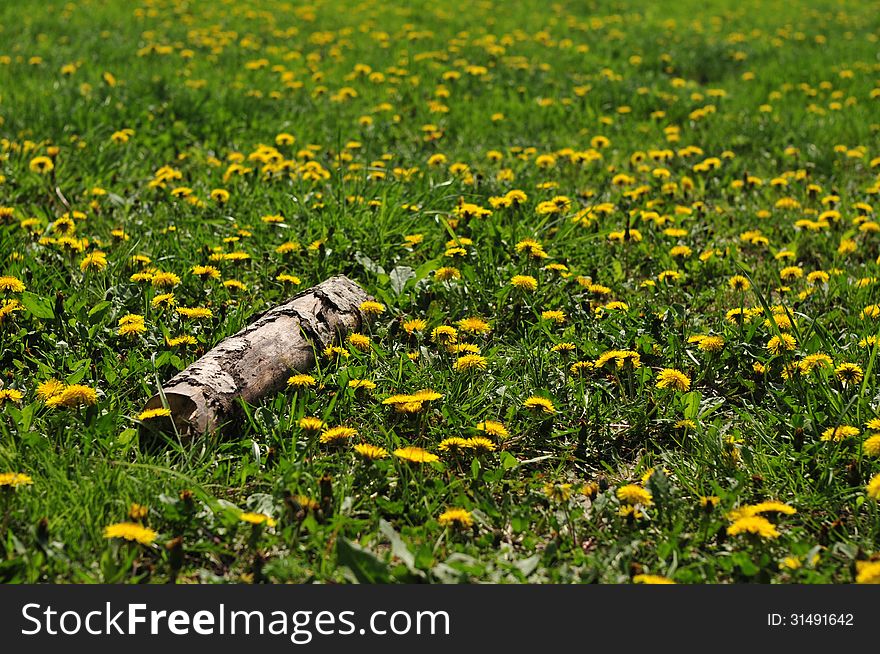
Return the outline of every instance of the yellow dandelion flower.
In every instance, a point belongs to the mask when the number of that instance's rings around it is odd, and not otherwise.
[[[538,396],[531,396],[524,401],[523,406],[526,408],[535,412],[542,412],[545,414],[552,414],[556,413],[556,409],[551,400]]]
[[[866,486],[866,492],[869,498],[880,501],[880,474],[877,474],[870,480]]]
[[[415,463],[430,463],[439,461],[439,456],[429,452],[425,449],[413,446],[406,446],[408,447],[399,448],[393,451],[395,456],[405,461]]]
[[[23,399],[24,395],[19,391],[15,389],[0,389],[0,406],[4,406],[3,405],[8,402],[13,403],[18,403]]]
[[[670,388],[679,391],[686,391],[690,388],[691,382],[687,375],[675,369],[667,368],[660,371],[657,378],[656,387],[661,389]]]
[[[269,527],[273,527],[276,526],[276,521],[269,516],[261,513],[244,512],[239,515],[239,519],[244,522],[254,525],[262,525],[264,524]]]
[[[156,408],[154,409],[149,409],[145,410],[138,414],[137,419],[142,421],[149,420],[157,418],[165,417],[169,417],[171,413],[170,409],[164,408]]]
[[[462,528],[470,528],[473,524],[472,513],[462,508],[451,508],[440,514],[438,518],[438,523],[442,526],[446,527],[450,526],[454,526]]]
[[[840,441],[852,437],[857,436],[862,432],[856,427],[848,425],[838,425],[840,426],[828,428],[821,433],[821,441]]]
[[[479,354],[467,354],[459,357],[454,363],[453,367],[456,372],[462,372],[472,370],[485,370],[487,367],[487,359]]]
[[[325,429],[320,436],[320,442],[324,444],[334,444],[344,440],[347,440],[357,435],[357,430],[353,428],[341,426]]]
[[[384,304],[374,301],[364,301],[359,306],[360,311],[365,314],[371,316],[375,316],[383,313],[386,309]]]
[[[768,341],[767,348],[773,355],[778,355],[785,351],[790,351],[795,349],[796,345],[796,341],[794,337],[784,332],[783,334],[774,336]]]
[[[856,584],[880,584],[880,560],[874,561],[856,561]]]
[[[645,574],[634,575],[632,581],[636,584],[659,585],[673,585],[677,583],[669,578],[661,575]]]
[[[326,425],[322,419],[316,417],[306,416],[298,420],[298,425],[303,431],[315,432],[323,429]]]
[[[25,284],[15,277],[11,276],[0,276],[0,291],[19,293],[23,292],[26,288]]]
[[[16,488],[22,486],[32,485],[33,481],[32,477],[24,473],[8,472],[0,473],[0,488]]]
[[[527,291],[535,291],[538,286],[538,282],[534,277],[526,275],[516,275],[510,279],[511,285],[519,289]]]
[[[104,528],[104,539],[119,538],[139,543],[145,545],[151,545],[159,535],[153,530],[136,523],[130,522],[123,522],[110,525]]]
[[[389,452],[384,448],[369,444],[362,443],[354,446],[353,450],[368,460],[375,460],[387,458],[389,456]]]
[[[473,334],[485,334],[491,332],[491,327],[487,321],[477,317],[470,317],[458,321],[457,324],[460,331]]]
[[[427,327],[427,323],[424,319],[416,318],[414,319],[410,319],[404,322],[402,326],[404,330],[407,334],[412,335],[413,333],[423,331]]]
[[[478,454],[491,452],[496,450],[497,448],[494,442],[489,439],[484,437],[477,436],[466,439],[469,447]]]
[[[617,489],[616,494],[618,498],[623,504],[648,506],[652,505],[653,501],[652,494],[647,490],[635,484],[628,484]]]
[[[499,421],[486,420],[477,424],[475,428],[497,438],[505,438],[509,436],[509,432],[505,426]]]
[[[780,534],[774,525],[762,516],[755,515],[751,516],[742,517],[734,521],[727,529],[727,534],[733,536],[744,534],[750,534],[758,536],[765,539],[776,539]]]
[[[96,404],[97,400],[97,394],[95,390],[87,386],[78,384],[65,386],[61,392],[47,399],[46,405],[51,407],[62,406],[69,408],[74,408],[79,406],[92,405]]]

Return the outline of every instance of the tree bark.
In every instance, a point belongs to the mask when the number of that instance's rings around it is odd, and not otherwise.
[[[359,285],[342,275],[333,277],[299,294],[286,303],[271,309],[236,334],[227,338],[165,384],[161,392],[153,396],[146,404],[145,409],[170,408],[171,418],[144,420],[141,434],[147,434],[155,429],[170,433],[175,429],[183,437],[222,429],[236,421],[240,411],[239,397],[249,403],[255,403],[264,397],[282,390],[292,372],[305,372],[315,366],[317,356],[336,339],[341,342],[348,333],[362,329],[367,323],[367,318],[359,309],[361,302],[371,299]]]

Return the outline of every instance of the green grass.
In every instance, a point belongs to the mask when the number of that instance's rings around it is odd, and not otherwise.
[[[11,397],[0,406],[0,471],[29,475],[33,484],[0,487],[0,579],[7,582],[293,582],[362,581],[628,582],[641,573],[681,582],[847,583],[869,577],[880,529],[880,512],[866,485],[880,472],[877,446],[861,444],[879,429],[877,368],[878,224],[880,97],[876,56],[880,16],[858,2],[481,2],[463,11],[429,2],[108,2],[47,2],[9,1],[0,8],[0,210],[0,276],[14,276],[27,290],[0,289],[0,387]],[[158,387],[252,317],[339,272],[359,281],[386,309],[369,327],[370,347],[336,362],[320,356],[315,388],[286,392],[244,409],[242,422],[227,438],[206,435],[148,450],[138,442],[138,413]],[[455,371],[458,355],[432,339],[433,329],[476,315],[492,325],[489,334],[458,334],[485,358],[486,370]],[[484,420],[501,421],[510,433],[489,451],[452,454],[438,448],[444,438],[478,436]],[[95,404],[58,408],[37,395],[37,386],[51,378],[96,390]],[[731,510],[779,501],[796,510],[763,512],[775,537],[737,534]],[[150,545],[103,537],[106,526],[127,521],[133,502],[148,509],[140,520],[157,534]],[[413,444],[440,456],[434,463],[411,464],[393,455],[370,463],[353,450],[357,442],[393,450]],[[352,440],[333,447],[298,425],[305,415],[358,430]],[[381,400],[429,388],[443,396],[408,415]],[[611,349],[636,352],[639,364],[625,363],[571,373],[575,361],[595,362]],[[191,321],[151,300],[172,291],[178,307],[210,307],[212,318]],[[131,280],[133,274],[158,269],[180,276],[173,289]],[[630,483],[652,494],[633,514],[617,492]],[[689,389],[659,388],[657,375],[667,367],[685,374]],[[129,313],[144,316],[144,333],[120,337],[118,320]],[[443,526],[439,516],[452,507],[470,511],[471,527]],[[490,199],[517,188],[529,197],[521,206],[493,207]],[[724,338],[719,352],[705,352],[690,338],[705,333]],[[556,412],[536,414],[523,405],[533,395],[551,400]],[[275,526],[254,526],[239,518],[244,510],[272,517]],[[483,218],[456,215],[463,202],[493,211]],[[821,439],[837,425],[860,431],[839,441]],[[767,344],[789,334],[795,349],[773,353]],[[513,275],[534,276],[534,291],[512,287]],[[221,278],[202,280],[191,269],[216,265]],[[105,252],[106,266],[82,269],[86,256]],[[734,291],[727,282],[736,274],[749,278],[749,291]],[[531,256],[522,239],[537,239],[547,257]],[[377,388],[356,393],[347,383],[368,378]],[[402,323],[416,317],[428,326],[407,335]],[[568,198],[558,212],[539,207],[559,195]],[[36,173],[31,162],[49,156],[53,170]],[[442,281],[435,271],[454,266],[461,278]],[[184,333],[196,343],[172,348],[166,341]],[[842,381],[844,363],[859,366],[854,379]],[[299,276],[299,287],[277,281],[279,273]],[[827,356],[810,371],[802,363],[809,355]],[[541,317],[547,310],[563,311],[564,323]],[[285,241],[301,244],[297,252],[275,252]],[[282,132],[295,136],[295,144],[275,144]],[[752,309],[739,323],[728,311]]]

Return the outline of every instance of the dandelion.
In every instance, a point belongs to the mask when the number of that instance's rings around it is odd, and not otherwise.
[[[840,382],[844,384],[859,384],[864,377],[864,373],[861,367],[852,363],[843,363],[835,368],[835,374]]]
[[[484,437],[477,436],[466,439],[468,445],[475,453],[480,454],[491,452],[497,450],[495,443],[489,439]]]
[[[109,539],[118,538],[139,543],[145,545],[151,545],[158,536],[157,532],[134,522],[123,522],[110,525],[105,527],[103,535],[105,539]]]
[[[316,432],[327,426],[324,421],[317,417],[305,416],[298,421],[299,428],[308,432]]]
[[[178,307],[176,310],[178,314],[187,319],[195,320],[202,319],[209,319],[213,317],[211,309],[203,307]]]
[[[564,312],[557,310],[544,310],[541,315],[542,320],[553,322],[557,324],[561,324],[565,322],[566,318]]]
[[[767,501],[756,504],[741,506],[729,512],[727,516],[729,520],[734,521],[744,517],[748,517],[765,513],[778,513],[786,515],[793,515],[797,513],[796,509],[784,503],[776,501]]]
[[[455,526],[461,528],[470,528],[473,524],[472,513],[462,508],[449,508],[438,516],[438,523],[442,526],[446,527],[451,526]]]
[[[442,452],[446,453],[447,452],[455,454],[461,453],[471,448],[470,439],[467,439],[459,437],[449,437],[442,440],[438,445],[438,449]]]
[[[430,463],[439,461],[439,457],[422,448],[411,446],[404,447],[394,450],[394,455],[404,461],[415,463]]]
[[[432,331],[431,338],[433,342],[443,344],[451,344],[457,342],[457,330],[450,326],[439,326]]]
[[[579,491],[581,495],[585,496],[592,501],[596,498],[599,492],[600,488],[598,483],[594,482],[589,482],[582,485]]]
[[[275,248],[275,253],[283,255],[296,252],[300,252],[302,248],[301,244],[295,241],[288,241]]]
[[[774,525],[762,516],[755,515],[751,516],[742,517],[734,521],[727,529],[727,534],[733,536],[744,534],[751,534],[766,539],[776,539],[780,534]]]
[[[370,337],[357,333],[351,333],[347,339],[348,343],[357,350],[363,352],[369,352],[372,344]]]
[[[2,325],[5,321],[10,320],[14,317],[13,313],[21,311],[25,308],[18,300],[11,299],[5,299],[0,301],[0,325]]]
[[[880,560],[875,561],[856,561],[856,584],[880,584]]]
[[[641,368],[641,359],[640,354],[634,351],[624,350],[611,350],[604,353],[592,363],[595,369],[602,368],[610,362],[614,361],[617,369],[622,369],[628,365],[635,369]]]
[[[267,515],[260,513],[244,512],[239,515],[239,519],[244,522],[254,525],[265,525],[269,527],[275,527],[277,523],[274,519]]]
[[[774,336],[770,339],[767,345],[767,348],[770,353],[774,355],[779,355],[786,351],[794,350],[796,346],[796,341],[794,337],[784,332],[783,334]]]
[[[32,158],[29,164],[30,171],[40,174],[46,174],[52,171],[55,167],[54,163],[49,157],[43,156],[39,156]]]
[[[196,276],[204,280],[211,279],[220,279],[221,275],[220,270],[212,266],[206,266],[199,265],[191,267],[191,273]]]
[[[0,291],[19,293],[25,291],[26,287],[20,280],[12,276],[0,276]]]
[[[880,457],[880,433],[872,435],[865,440],[862,445],[862,450],[865,455],[873,457]]]
[[[660,371],[657,378],[656,387],[661,389],[670,388],[677,391],[687,391],[690,387],[691,381],[685,374],[675,369],[667,368]]]
[[[821,433],[821,441],[841,441],[851,437],[858,436],[861,432],[857,427],[846,425],[838,425],[840,426],[828,428]]]
[[[385,449],[374,445],[361,443],[363,444],[355,444],[353,450],[366,459],[371,460],[377,460],[386,458],[389,456],[389,452]]]
[[[796,570],[802,567],[803,564],[800,558],[795,556],[788,556],[783,559],[779,564],[779,570]]]
[[[512,277],[510,282],[512,286],[521,290],[530,291],[535,291],[538,286],[537,280],[534,277],[526,275],[517,275]]]
[[[283,273],[278,275],[274,278],[278,281],[296,286],[301,284],[302,282],[300,277],[293,275]]]
[[[157,288],[170,287],[178,285],[181,281],[180,277],[174,273],[162,271],[156,271],[150,275],[149,280],[153,286]]]
[[[559,503],[564,502],[569,500],[572,494],[572,484],[568,483],[545,483],[543,489],[545,496],[552,501]]]
[[[487,321],[477,317],[471,317],[460,320],[457,323],[459,330],[466,333],[475,334],[486,334],[491,331],[491,327]]]
[[[44,401],[61,393],[64,388],[64,384],[56,379],[49,379],[37,385],[36,392],[37,396]]]
[[[24,395],[19,391],[15,389],[0,389],[0,406],[2,406],[6,403],[18,403],[23,399]]]
[[[148,409],[143,411],[137,415],[137,419],[141,421],[145,421],[163,417],[171,417],[171,410],[167,408],[155,408],[153,409]]]
[[[62,406],[68,408],[75,408],[81,406],[95,405],[97,401],[97,394],[95,390],[87,386],[78,384],[66,386],[60,392],[48,398],[46,402],[47,406],[54,407]]]
[[[143,522],[148,515],[148,508],[145,506],[136,503],[132,503],[129,509],[129,517],[132,521],[137,522]]]
[[[197,342],[196,338],[190,335],[185,334],[175,337],[167,338],[166,342],[169,347],[178,347],[182,345],[195,345]]]
[[[118,324],[118,336],[131,337],[147,332],[143,316],[135,314],[128,314],[119,319]]]
[[[880,474],[876,474],[868,483],[866,487],[866,492],[869,498],[875,500],[880,501]]]
[[[647,490],[635,484],[628,484],[617,489],[616,494],[618,499],[625,504],[634,505],[651,506],[653,502],[652,494]]]
[[[460,357],[454,363],[453,367],[456,372],[463,372],[471,370],[485,370],[487,367],[487,359],[479,354],[467,354]]]
[[[749,280],[745,277],[741,275],[734,275],[728,280],[728,284],[731,289],[738,292],[746,292],[751,288],[751,284]]]
[[[632,580],[635,584],[658,585],[673,585],[677,583],[669,578],[661,575],[645,574],[634,575]]]
[[[91,270],[100,271],[105,269],[108,264],[106,254],[100,251],[96,251],[89,254],[81,261],[80,266],[81,271],[85,272]]]
[[[571,375],[578,376],[585,374],[594,368],[594,364],[589,361],[577,361],[570,366],[569,371]]]
[[[724,347],[725,341],[723,337],[717,336],[706,336],[700,340],[697,347],[702,351],[712,353],[720,352]]]
[[[321,443],[326,444],[336,443],[343,440],[347,440],[357,435],[357,430],[353,428],[342,426],[330,428],[324,430],[321,435],[320,440]]]
[[[31,476],[23,473],[9,472],[0,473],[0,488],[10,488],[14,489],[23,486],[28,486],[33,484],[33,480]]]
[[[366,315],[371,316],[377,316],[384,312],[386,309],[385,305],[375,301],[364,301],[359,306],[360,311]]]
[[[424,330],[427,326],[427,322],[425,320],[418,318],[410,319],[404,322],[402,326],[404,331],[408,334],[412,335],[416,332],[420,332]]]
[[[644,518],[646,514],[636,505],[627,505],[619,507],[617,514],[630,522]]]
[[[341,347],[332,345],[326,347],[322,352],[325,358],[332,360],[343,359],[348,358],[350,355],[349,351]]]
[[[545,414],[552,414],[556,413],[556,409],[553,404],[552,401],[546,398],[538,396],[531,396],[524,401],[523,406],[528,409],[534,412],[541,412]]]
[[[226,189],[212,189],[210,193],[210,198],[219,204],[226,204],[230,197],[230,193]]]
[[[166,293],[164,294],[160,294],[153,297],[150,303],[152,308],[172,308],[175,304],[175,297],[173,293]]]
[[[497,438],[506,438],[509,436],[509,432],[502,422],[487,420],[477,424],[475,428]]]
[[[700,496],[699,501],[700,507],[704,509],[705,511],[710,512],[720,503],[720,497],[712,495],[713,496]]]

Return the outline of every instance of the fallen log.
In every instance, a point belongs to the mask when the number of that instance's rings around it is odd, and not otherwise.
[[[188,436],[217,430],[234,423],[240,411],[239,398],[251,404],[284,388],[292,371],[304,372],[315,366],[317,356],[336,339],[340,343],[348,333],[359,330],[366,325],[367,318],[359,309],[361,303],[371,298],[358,284],[339,274],[297,295],[285,304],[272,308],[239,332],[227,338],[165,384],[162,389],[146,403],[145,410],[166,407],[172,412],[169,418],[147,420],[142,423],[141,434],[147,435],[156,430]]]

